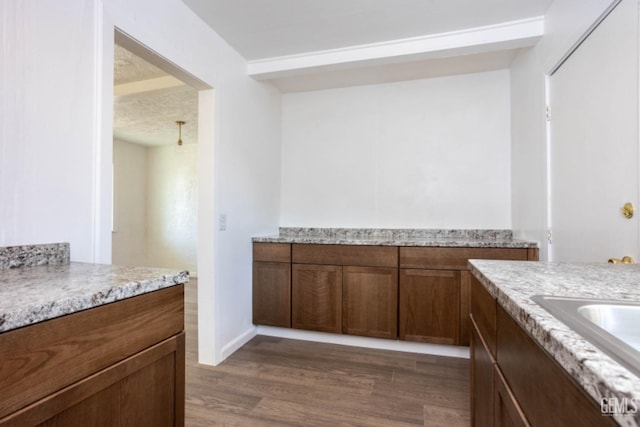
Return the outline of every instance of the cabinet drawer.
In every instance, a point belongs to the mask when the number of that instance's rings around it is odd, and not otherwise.
[[[494,427],[531,427],[520,407],[515,397],[508,386],[506,381],[497,366],[494,366],[494,383],[495,387],[494,392]]]
[[[253,243],[253,261],[278,262],[282,262],[286,263],[291,261],[291,244],[287,243]]]
[[[477,326],[472,320],[470,328],[470,348],[471,370],[471,412],[473,421],[472,425],[477,427],[488,426],[493,426],[494,410],[494,372],[495,360],[492,356],[485,342],[480,335]]]
[[[292,244],[292,259],[294,263],[307,264],[341,265],[379,267],[397,267],[398,263],[398,248],[394,246],[371,246],[349,245],[329,245],[307,244]]]
[[[578,419],[580,426],[604,427],[616,425],[612,417],[603,417],[599,404],[582,390],[581,386],[542,348],[530,337],[502,307],[497,307],[497,363],[522,411],[532,426],[571,426],[576,424]]]
[[[468,259],[474,259],[515,260],[528,260],[528,250],[525,248],[483,248],[419,247],[400,247],[400,268],[450,269],[456,269],[463,270],[467,269]]]
[[[497,301],[485,288],[478,280],[475,276],[471,276],[471,299],[470,303],[471,315],[480,335],[482,336],[490,353],[495,357],[496,353],[496,319]]]
[[[184,327],[183,285],[179,285],[50,320],[0,334],[0,418],[103,369],[183,331]]]

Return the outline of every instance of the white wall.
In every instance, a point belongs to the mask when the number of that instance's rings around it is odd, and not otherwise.
[[[521,52],[512,63],[511,72],[512,150],[512,219],[515,236],[540,242],[540,260],[547,260],[546,234],[547,230],[547,170],[545,100],[545,76],[571,48],[613,1],[609,0],[555,0],[545,15],[545,34],[535,47]]]
[[[112,263],[120,265],[147,266],[147,168],[147,149],[143,146],[122,141],[114,140],[113,162],[114,168],[114,216],[113,220],[114,230],[112,237]]]
[[[510,147],[510,87],[508,70],[402,82],[289,94],[283,95],[282,226],[335,227],[511,228]]]
[[[197,273],[197,165],[198,147],[195,143],[181,146],[169,146],[147,147],[122,141],[114,140],[114,230],[112,242],[112,263],[123,265],[171,268]]]
[[[187,270],[191,273],[197,273],[197,158],[198,148],[196,144],[186,144],[182,146],[165,146],[151,147],[147,149],[148,170],[147,179],[147,203],[146,207],[147,225],[146,243],[147,265],[151,266]]]
[[[93,227],[94,209],[94,130],[96,126],[95,93],[96,82],[95,51],[95,7],[92,1],[54,2],[33,0],[29,1],[0,1],[0,123],[0,245],[10,245],[66,241],[71,243],[71,258],[77,261],[93,261],[95,239]]]
[[[246,76],[246,62],[179,0],[61,0],[1,1],[0,81],[0,245],[54,241],[69,241],[73,261],[111,262],[111,198],[113,46],[114,26],[215,89],[215,115],[211,90],[204,94],[207,116],[199,118],[215,130],[201,133],[214,136],[198,148],[207,156],[200,164],[209,168],[199,168],[199,211],[208,213],[198,228],[211,231],[199,237],[199,341],[201,362],[217,362],[251,335],[251,235],[277,231],[279,219],[280,143],[280,94],[269,83],[259,83]],[[229,217],[229,229],[214,236],[212,224],[223,208]]]

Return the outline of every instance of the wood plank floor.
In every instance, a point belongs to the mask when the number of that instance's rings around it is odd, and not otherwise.
[[[261,336],[257,336],[217,367],[204,366],[197,363],[197,307],[196,280],[192,279],[185,289],[185,315],[187,338],[186,426],[193,426],[442,426],[453,427],[469,425],[469,361],[462,359],[351,347]]]

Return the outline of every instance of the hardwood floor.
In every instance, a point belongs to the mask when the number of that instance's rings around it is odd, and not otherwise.
[[[469,425],[469,360],[462,359],[351,347],[261,336],[257,336],[217,367],[204,366],[197,363],[197,326],[196,281],[192,279],[185,289],[185,316],[187,336],[186,426],[417,426],[443,426],[452,427]]]

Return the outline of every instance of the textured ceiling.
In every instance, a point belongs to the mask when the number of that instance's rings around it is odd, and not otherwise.
[[[115,139],[148,146],[171,144],[176,144],[178,139],[178,127],[175,121],[180,120],[187,122],[182,129],[182,139],[184,144],[197,144],[198,92],[194,89],[186,85],[181,86],[140,92],[114,97],[114,115],[113,134]],[[118,85],[163,77],[166,73],[116,44],[114,62],[114,86]]]
[[[182,0],[197,14],[243,56],[248,60],[252,60],[354,46],[460,30],[544,15],[552,0],[322,0]]]
[[[116,85],[150,79],[160,77],[167,75],[164,71],[149,63],[119,45],[114,45],[114,84]]]

